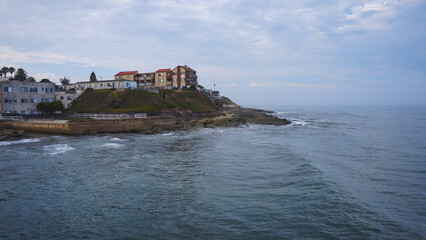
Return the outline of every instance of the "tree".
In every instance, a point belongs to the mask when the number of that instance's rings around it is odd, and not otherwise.
[[[9,72],[9,68],[7,67],[3,67],[3,69],[2,67],[0,71],[4,74],[5,78],[7,76],[5,75]]]
[[[62,85],[68,85],[70,83],[70,79],[69,79],[65,76],[64,78],[60,78],[60,81]]]
[[[48,110],[48,106],[46,105],[49,104],[45,102],[41,102],[37,104],[37,110],[43,113],[43,114],[47,114]]]
[[[51,83],[51,81],[49,79],[45,78],[41,80],[40,81],[40,82],[47,83]]]
[[[54,113],[58,111],[62,111],[61,112],[65,110],[65,108],[62,102],[58,100],[51,103],[47,102],[41,102],[38,104],[37,105],[37,110],[43,113],[44,114],[50,114]]]
[[[28,81],[31,82],[36,82],[35,78],[31,76],[29,78],[28,76]]]
[[[14,67],[10,67],[9,69],[8,67],[8,71],[11,75],[11,78],[14,72],[15,72],[15,68]],[[19,70],[19,69],[18,68],[18,70]]]
[[[59,112],[63,112],[65,109],[65,108],[63,104],[60,100],[57,100],[52,103],[53,104],[53,108],[54,112],[61,111]]]
[[[93,70],[90,76],[90,82],[96,82],[97,81],[96,74],[94,72]]]
[[[24,69],[20,68],[16,71],[16,73],[14,77],[14,79],[21,81],[26,81],[27,79],[27,74]],[[10,70],[9,68],[9,72],[11,72]],[[14,72],[14,69],[13,70]]]

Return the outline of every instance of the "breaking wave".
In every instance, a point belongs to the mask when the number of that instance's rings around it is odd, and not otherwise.
[[[123,144],[113,143],[106,143],[99,146],[104,147],[114,148],[117,149],[122,147],[124,146]]]
[[[25,139],[14,141],[6,141],[0,142],[0,146],[5,146],[15,144],[22,144],[29,143],[38,142],[41,140],[38,138],[32,138],[30,139]]]
[[[52,145],[48,145],[43,147],[43,149],[51,155],[54,155],[67,152],[75,149],[67,144],[54,144]]]

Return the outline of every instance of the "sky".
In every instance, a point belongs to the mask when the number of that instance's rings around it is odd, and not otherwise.
[[[66,76],[71,82],[88,81],[92,71],[103,80],[113,79],[114,75],[121,71],[137,70],[141,72],[148,72],[163,68],[172,68],[178,65],[187,65],[196,70],[201,85],[219,90],[221,94],[243,105],[396,105],[426,104],[426,0],[216,0],[154,0],[50,1],[0,0],[0,66],[23,68],[38,81],[45,77],[59,84],[59,79]]]

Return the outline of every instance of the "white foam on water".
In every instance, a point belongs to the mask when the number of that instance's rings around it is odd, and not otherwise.
[[[304,126],[310,123],[307,123],[309,122],[304,121],[292,121],[293,126]]]
[[[104,147],[114,148],[117,149],[122,147],[124,146],[123,144],[113,143],[106,143],[99,146]]]
[[[120,139],[122,138],[113,137],[115,138],[111,138],[110,140],[115,141],[125,141],[125,139]]]
[[[41,140],[38,138],[32,138],[30,139],[25,139],[14,141],[6,141],[0,142],[0,146],[5,146],[15,144],[22,144],[29,143],[38,142]]]
[[[43,149],[51,155],[54,155],[63,153],[74,150],[75,149],[67,144],[54,144],[52,145],[48,145],[43,147]]]
[[[175,134],[172,132],[168,133],[158,134],[161,136],[171,136]]]
[[[277,114],[293,114],[297,112],[295,112],[277,112]]]

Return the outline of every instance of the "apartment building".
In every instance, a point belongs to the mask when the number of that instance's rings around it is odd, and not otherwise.
[[[30,114],[41,114],[37,110],[37,104],[41,102],[53,102],[55,99],[55,87],[54,83],[30,82],[13,80],[11,81],[0,81],[0,85],[1,89],[0,94],[1,101],[0,108],[1,113],[6,114],[19,114],[23,115]]]
[[[137,83],[138,87],[143,88],[154,88],[155,86],[155,73],[153,72],[148,72],[146,73],[141,73],[135,74],[135,80]]]
[[[179,65],[172,70],[173,76],[173,87],[181,88],[184,87],[189,87],[193,85],[196,86],[198,85],[198,78],[196,74],[196,71],[186,65],[183,66]]]
[[[137,88],[137,84],[135,81],[131,80],[103,80],[105,81],[87,82],[79,82],[66,85],[63,85],[59,86],[61,90],[63,90],[67,91],[71,89],[75,89],[78,93],[80,89],[82,91],[83,91],[88,88],[92,88],[96,90],[99,89],[133,89]]]
[[[156,87],[163,89],[172,89],[172,73],[170,68],[166,69],[158,69],[155,73],[155,79]]]
[[[62,91],[56,91],[55,94],[55,100],[58,100],[62,102],[65,108],[66,108],[70,107],[72,103],[81,93],[82,92],[78,93],[75,91],[68,91],[70,92]]]
[[[152,88],[171,89],[176,88],[189,87],[193,85],[196,86],[198,85],[198,78],[195,70],[191,68],[186,65],[180,65],[172,69],[170,68],[158,69],[157,71],[153,72],[138,73],[138,71],[131,71],[121,72],[115,75],[115,79],[124,79],[129,80],[136,81],[139,88]]]
[[[114,74],[114,79],[117,80],[128,80],[135,81],[135,75],[138,74],[138,71],[122,71],[124,72],[120,72],[115,75]]]

